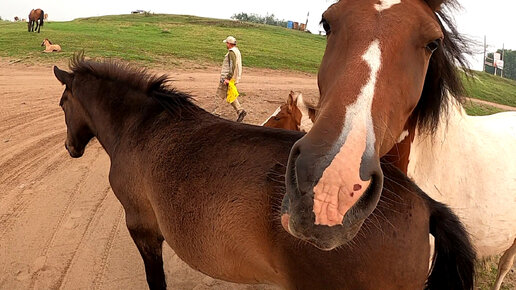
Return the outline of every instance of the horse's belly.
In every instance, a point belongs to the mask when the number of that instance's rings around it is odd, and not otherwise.
[[[260,229],[256,226],[259,222],[250,225],[230,223],[215,218],[203,219],[204,213],[199,213],[200,218],[192,222],[176,224],[172,226],[165,226],[162,230],[165,240],[180,258],[191,267],[211,277],[231,282],[250,284],[265,283],[283,285],[283,280],[278,272],[274,270],[275,258],[268,246],[270,242],[264,239],[265,235],[260,235]]]

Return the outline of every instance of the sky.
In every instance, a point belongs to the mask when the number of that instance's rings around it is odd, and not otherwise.
[[[334,0],[298,0],[294,1],[266,0],[237,0],[233,1],[199,0],[98,0],[77,1],[63,0],[40,0],[36,1],[24,0],[0,0],[0,17],[4,19],[13,20],[15,15],[21,19],[26,18],[32,8],[42,8],[49,16],[49,21],[65,21],[83,17],[119,14],[126,14],[133,10],[139,9],[156,13],[179,14],[184,14],[225,19],[229,19],[232,15],[240,12],[255,13],[260,15],[273,14],[279,19],[290,20],[304,23],[309,12],[308,29],[315,34],[321,29],[318,24],[321,19],[321,15]],[[484,35],[487,35],[488,51],[493,51],[505,44],[506,49],[516,50],[516,0],[492,0],[488,1],[472,0],[462,0],[463,10],[453,14],[460,32],[467,35],[477,41],[479,45],[476,49],[479,53],[470,59],[472,69],[482,70],[482,46]]]

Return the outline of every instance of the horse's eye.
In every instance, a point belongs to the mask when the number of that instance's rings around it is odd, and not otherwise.
[[[441,44],[441,39],[437,39],[427,44],[426,49],[427,49],[432,53],[436,51],[439,47]]]
[[[281,120],[281,118],[280,117],[274,116],[274,120],[277,121]]]
[[[330,35],[331,31],[331,28],[329,24],[325,18],[322,18],[321,22],[320,23],[323,27],[325,31],[327,36]]]

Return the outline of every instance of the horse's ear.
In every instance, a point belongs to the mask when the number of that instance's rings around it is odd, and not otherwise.
[[[433,11],[437,11],[440,10],[441,6],[446,0],[426,0],[427,3]]]
[[[54,73],[57,79],[64,85],[71,88],[72,83],[73,79],[73,74],[67,72],[59,69],[57,66],[54,66]]]
[[[288,109],[289,112],[291,112],[293,108],[294,102],[293,96],[293,92],[291,91],[289,94],[287,101]]]

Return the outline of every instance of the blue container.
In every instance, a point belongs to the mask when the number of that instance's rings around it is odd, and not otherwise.
[[[287,23],[287,27],[288,29],[292,29],[293,27],[293,21],[288,21]]]

